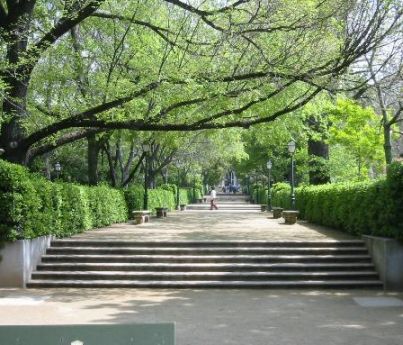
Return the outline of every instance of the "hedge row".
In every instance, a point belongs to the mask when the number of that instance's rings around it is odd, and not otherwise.
[[[170,210],[174,210],[176,207],[175,194],[171,190],[165,189],[148,189],[148,210],[155,210],[156,207],[166,207]],[[133,210],[142,210],[144,201],[144,190],[143,186],[133,186],[123,192],[126,200],[129,216]]]
[[[156,207],[166,207],[170,210],[174,210],[176,208],[177,196],[177,186],[172,184],[164,184],[160,188],[148,190],[148,209],[154,212]],[[144,186],[131,186],[127,191],[126,189],[124,193],[129,214],[130,215],[133,210],[142,210],[144,201]],[[193,200],[193,194],[197,198],[202,196],[200,190],[191,188],[180,188],[179,193],[179,204],[190,204]]]
[[[74,234],[90,228],[104,226],[127,220],[127,209],[122,191],[105,186],[88,187],[69,183],[52,183],[42,177],[31,174],[23,167],[0,160],[0,239],[9,241],[18,239],[33,238],[44,235],[54,234],[60,237]]]
[[[296,189],[296,202],[297,208],[300,212],[300,217],[314,223],[336,228],[355,235],[366,234],[370,235],[391,237],[403,239],[403,165],[395,163],[390,166],[386,179],[373,182],[343,183],[301,187]],[[273,205],[286,208],[290,208],[290,189],[273,190]]]
[[[124,192],[105,185],[90,187],[70,183],[56,182],[50,182],[42,177],[30,173],[23,167],[0,160],[0,240],[12,241],[18,239],[27,239],[45,235],[53,234],[59,237],[69,236],[88,229],[105,226],[115,223],[126,221],[133,210],[143,209],[144,187],[134,186]],[[148,190],[148,208],[153,211],[157,207],[166,207],[172,210],[176,208],[177,189],[176,185],[164,185],[160,188]],[[179,204],[189,204],[195,198],[201,197],[201,189],[186,188],[179,190]]]

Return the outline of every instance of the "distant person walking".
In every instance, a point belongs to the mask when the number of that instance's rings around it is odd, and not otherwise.
[[[218,208],[216,204],[216,192],[214,187],[213,187],[210,194],[211,197],[210,204],[211,205],[210,210],[216,209],[217,210]]]

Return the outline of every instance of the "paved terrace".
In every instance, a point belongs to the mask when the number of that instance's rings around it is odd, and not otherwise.
[[[33,324],[37,325],[46,324],[141,323],[176,322],[177,345],[348,345],[401,345],[403,337],[403,294],[384,294],[378,291],[355,291],[257,290],[183,290],[109,289],[45,289],[43,290],[0,290],[0,324]]]
[[[205,210],[171,211],[165,219],[152,217],[149,223],[135,225],[130,223],[118,224],[104,228],[89,231],[73,236],[85,239],[121,239],[145,241],[168,241],[228,240],[262,240],[275,241],[302,240],[306,241],[315,240],[332,240],[355,239],[352,236],[332,229],[311,224],[301,220],[296,225],[285,225],[283,219],[273,219],[270,213],[255,211],[231,211],[221,210],[215,211]]]
[[[384,293],[378,290],[285,290],[187,289],[64,289],[0,289],[0,324],[37,324],[140,323],[176,322],[177,345],[247,344],[252,345],[274,344],[279,345],[342,345],[347,344],[364,345],[401,345],[403,337],[403,293]],[[170,213],[167,219],[152,219],[151,223],[142,225],[120,224],[74,236],[88,238],[147,240],[301,240],[347,239],[352,237],[336,231],[302,222],[292,226],[284,225],[281,220],[267,218],[267,214],[256,212],[188,211]]]

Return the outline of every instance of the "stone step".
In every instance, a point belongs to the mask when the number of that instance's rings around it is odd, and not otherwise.
[[[56,262],[52,263],[42,263],[37,266],[37,271],[123,271],[127,272],[147,271],[151,270],[155,272],[213,272],[243,271],[248,272],[262,271],[277,272],[299,271],[306,272],[337,271],[364,271],[369,270],[374,271],[374,265],[371,263],[275,263],[271,264],[235,263],[228,264],[222,263],[134,263],[120,263],[122,262],[112,263],[108,262],[104,263],[77,263]]]
[[[86,246],[80,247],[51,247],[47,249],[46,254],[63,255],[95,255],[99,255],[103,254],[108,255],[230,255],[242,255],[246,254],[261,255],[290,255],[294,254],[321,255],[330,255],[363,254],[367,253],[366,247],[330,247],[326,248],[308,247],[305,248],[279,247],[272,248],[268,247],[237,247],[233,248],[217,247],[176,248],[176,247],[169,248],[159,247],[150,248],[144,247],[136,247],[132,248],[128,247],[90,247]]]
[[[53,255],[45,254],[42,258],[42,262],[55,262],[59,261],[70,262],[119,262],[123,263],[132,262],[157,262],[161,263],[168,262],[173,263],[186,262],[190,263],[201,262],[218,262],[222,263],[241,262],[248,263],[257,262],[261,263],[288,262],[371,262],[370,255],[77,255],[73,254],[69,255]]]
[[[257,211],[262,212],[260,206],[258,207],[251,205],[235,205],[221,204],[217,202],[216,205],[219,209],[225,210],[240,211]],[[198,205],[187,205],[186,208],[187,211],[192,210],[209,210],[211,206],[209,205],[211,204],[200,204]]]
[[[252,204],[245,200],[232,200],[220,198],[217,198],[217,201],[221,202],[219,203],[224,203],[229,205],[233,204],[238,205],[249,205],[260,206],[260,204]],[[203,203],[192,203],[188,205],[200,205],[205,204],[210,202],[211,198],[207,198],[207,202]]]
[[[233,272],[156,272],[149,271],[137,272],[113,271],[108,272],[90,271],[64,271],[62,272],[44,271],[42,272],[34,272],[32,275],[32,280],[43,280],[47,279],[56,280],[146,280],[175,280],[179,281],[210,280],[230,281],[237,280],[260,280],[264,280],[268,281],[275,280],[305,280],[309,279],[320,280],[366,280],[377,279],[377,274],[373,271],[361,271],[351,272],[347,271],[319,272]]]
[[[158,281],[112,280],[84,281],[86,280],[32,280],[28,282],[27,287],[32,288],[60,288],[64,287],[79,288],[263,288],[267,289],[272,288],[316,288],[320,289],[327,288],[349,288],[382,288],[382,282],[378,280],[335,280],[329,281],[311,279],[298,281],[284,281],[280,280],[276,281],[222,281],[216,280],[194,281]]]
[[[382,287],[363,240],[323,241],[181,241],[162,242],[156,241],[92,240],[71,238],[53,241],[33,275],[28,287],[84,287],[173,288],[356,288]]]
[[[277,241],[251,240],[224,241],[220,240],[200,241],[171,241],[167,242],[155,241],[142,241],[142,242],[130,240],[99,240],[75,238],[73,239],[59,239],[51,241],[51,247],[70,247],[74,246],[83,247],[109,247],[150,248],[173,248],[187,248],[208,247],[233,248],[244,247],[253,248],[257,247],[262,248],[276,248],[280,247],[293,248],[300,248],[345,247],[355,247],[366,248],[363,240],[335,240],[297,241]]]

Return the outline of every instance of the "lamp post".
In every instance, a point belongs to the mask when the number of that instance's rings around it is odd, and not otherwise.
[[[196,173],[193,178],[193,202],[196,202]]]
[[[143,144],[142,147],[143,151],[145,155],[145,160],[144,179],[144,194],[143,205],[143,209],[146,210],[148,209],[148,153],[150,150],[150,145],[148,144]]]
[[[271,211],[272,209],[272,203],[271,186],[271,177],[272,161],[269,159],[267,162],[267,168],[269,173],[268,176],[268,201],[267,199],[268,210]]]
[[[56,178],[59,179],[61,171],[62,168],[60,163],[58,162],[56,162],[54,166],[54,169],[56,173]]]
[[[294,140],[293,140],[288,143],[288,150],[291,155],[291,206],[292,210],[295,210],[296,208],[295,187],[294,189],[294,164],[295,166],[294,159],[294,155],[296,147],[296,144]]]
[[[167,184],[168,182],[168,169],[169,168],[165,167],[162,172],[163,172],[164,183]]]
[[[180,207],[179,202],[180,204],[180,168],[181,162],[179,159],[177,162],[177,186],[176,203],[176,208],[179,209]]]

